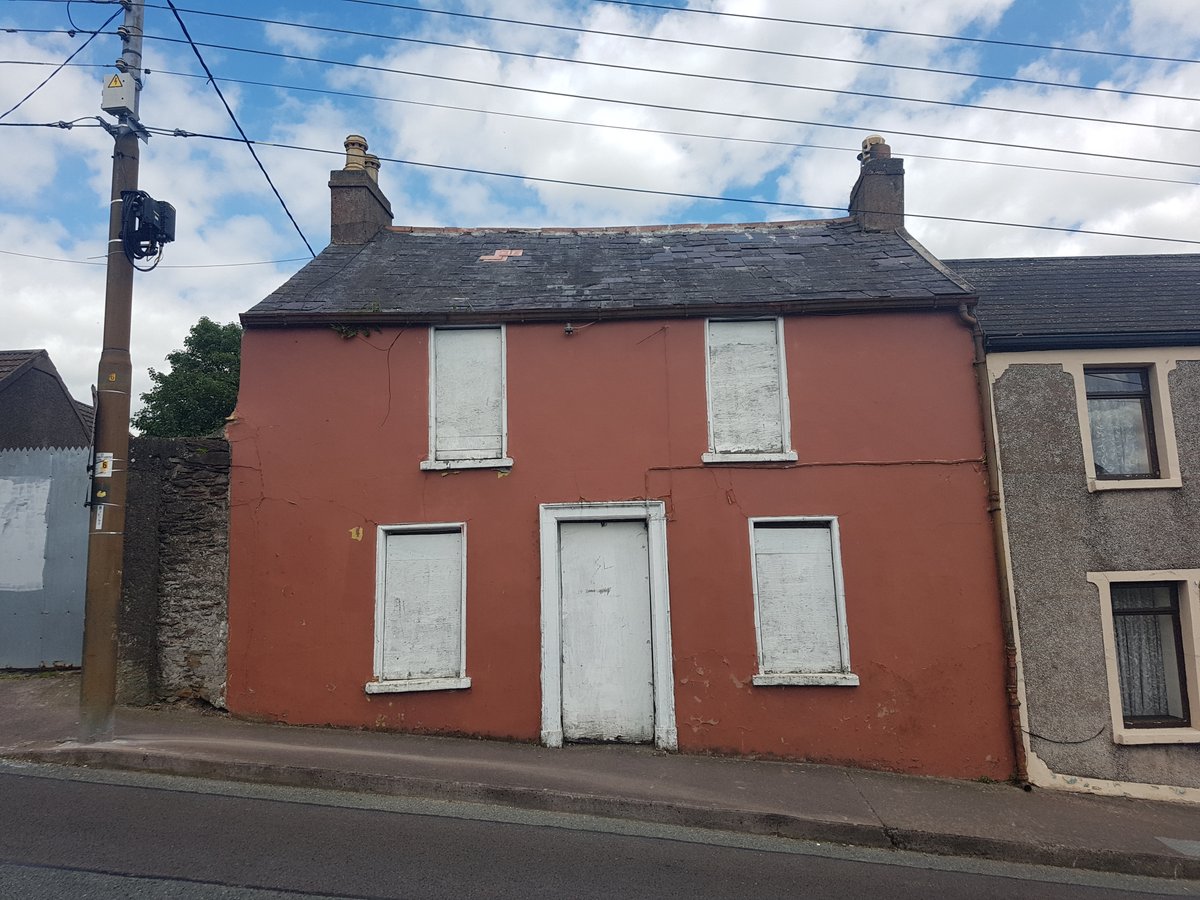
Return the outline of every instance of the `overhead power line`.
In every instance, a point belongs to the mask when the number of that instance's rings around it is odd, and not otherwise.
[[[196,46],[260,56],[414,77],[453,83],[487,87],[503,90],[625,106],[767,122],[854,131],[859,133],[884,132],[893,135],[1015,149],[1036,151],[1100,159],[1109,159],[1195,169],[1200,169],[1200,164],[1174,160],[1162,160],[1057,147],[1052,148],[1008,142],[910,131],[875,124],[871,126],[823,122],[718,110],[711,110],[612,98],[445,75],[363,63],[348,62],[224,44],[196,42]],[[184,43],[181,39],[146,34],[146,39],[174,43]]]
[[[409,12],[417,14],[523,26],[570,33],[620,38],[645,42],[764,55],[775,57],[801,59],[942,75],[1061,89],[1200,103],[1200,98],[1194,97],[1095,85],[1051,81],[880,61],[829,56],[763,48],[758,48],[608,30],[432,8],[384,0],[340,0],[342,2]],[[180,8],[184,12],[206,15],[220,15],[209,11]],[[24,2],[68,3],[72,0],[26,0]],[[826,23],[814,23],[833,28],[857,28]],[[158,4],[142,3],[149,8],[167,8]],[[952,40],[957,38],[949,35],[928,35]],[[304,23],[288,22],[297,27],[304,27]]]
[[[563,119],[556,116],[501,112],[495,109],[456,106],[450,103],[435,103],[398,97],[385,97],[353,91],[341,91],[298,84],[282,84],[275,82],[261,82],[248,78],[230,78],[221,76],[219,82],[337,97],[344,97],[382,103],[395,103],[430,109],[444,109],[450,112],[497,116],[504,118],[613,131],[622,131],[640,134],[660,134],[665,137],[687,138],[737,144],[756,144],[764,146],[783,146],[800,150],[820,150],[845,154],[847,148],[843,145],[806,143],[801,140],[777,140],[735,137],[730,134],[707,134],[702,132],[678,131],[632,125],[615,125],[610,122],[591,122],[580,119]],[[1090,170],[995,160],[969,160],[965,157],[905,152],[905,160],[927,160],[965,164],[969,166],[986,166],[1081,176],[1085,178],[1109,178],[1130,181],[1146,181],[1152,184],[1200,187],[1200,182],[1171,178],[1156,178],[1150,175],[1133,175],[1116,172],[1094,172]],[[47,127],[70,128],[74,122],[2,122],[2,125],[18,125],[26,127]],[[195,72],[177,72],[156,68],[155,75],[177,78],[209,78]],[[20,65],[18,60],[0,60],[0,64],[8,63]],[[31,61],[29,65],[54,65]]]
[[[282,264],[292,262],[305,261],[311,257],[298,257],[284,259],[256,261],[233,263],[207,264],[160,264],[156,269],[194,269],[227,268]],[[48,262],[95,266],[106,266],[102,256],[99,260],[81,260],[44,256],[0,249],[0,254]]]
[[[269,175],[237,119],[198,48],[181,17],[171,0],[167,0],[167,4],[174,15],[187,41],[191,46],[200,64],[234,124],[254,159],[292,224],[314,259],[316,254]]]
[[[421,7],[416,5],[378,0],[341,0],[341,2],[406,11],[433,16],[442,16],[503,24],[510,24],[580,34],[621,38],[640,41],[708,49],[714,49],[778,57],[840,63],[857,66],[882,68],[953,76],[1019,84],[1140,97],[1198,102],[1200,98],[1064,82],[1059,82],[886,62],[811,54],[762,48],[758,48],[616,31],[611,31],[527,20]]]
[[[1200,64],[1200,60],[1188,58],[1169,57],[1085,48],[963,36],[885,28],[841,24],[685,7],[678,7],[638,0],[590,0],[595,3],[652,9],[665,12],[714,16],[778,23],[885,34],[921,37],[950,41],[1102,56],[1107,57],[1171,63]]]
[[[847,153],[846,146],[691,132],[533,115],[367,94],[363,93],[222,76],[216,80],[226,83],[371,101],[400,104],[426,108],[579,127],[734,143],[739,143]],[[906,152],[904,158],[1065,174],[1086,177],[1096,177],[1197,187],[1200,183],[1195,181],[1111,172],[1100,172],[1070,168]],[[155,69],[155,75],[208,80],[204,74]],[[70,128],[72,123],[2,123],[36,127],[53,127]],[[0,63],[21,64],[21,61],[0,61]],[[30,65],[44,64],[30,61]]]
[[[1084,151],[1057,147],[1051,148],[1005,142],[908,131],[885,127],[840,124],[673,106],[520,86],[365,64],[214,43],[197,42],[192,45],[288,60],[311,62],[323,65],[345,67],[515,91],[539,93],[544,95],[654,109],[856,131],[885,131],[896,135],[1054,153],[1194,168],[1193,164],[1181,162]],[[1200,128],[1132,122],[1099,117],[1088,117],[1042,111],[1024,110],[945,101],[927,100],[821,88],[799,87],[804,90],[813,90],[883,99],[893,99],[1045,117],[1109,124],[1162,129],[1190,133],[1200,133]],[[146,39],[182,43],[179,39],[158,35],[145,35]],[[755,85],[773,86],[769,83],[742,80]],[[718,76],[698,75],[687,77],[722,78]],[[43,31],[36,29],[19,29],[23,31]],[[539,59],[552,58],[533,55]]]
[[[689,14],[729,18],[869,33],[929,38],[937,40],[1108,57],[1113,58],[1187,64],[1200,64],[1200,59],[1163,56],[1100,49],[1007,40],[827,22],[687,7],[680,7],[640,0],[589,0],[593,3],[647,9],[668,13]],[[488,16],[422,8],[401,3],[387,2],[380,0],[342,0],[346,2],[438,15],[449,15],[458,17],[575,30],[567,27]],[[41,2],[64,3],[70,0],[37,0]],[[626,36],[621,33],[598,31],[593,33]],[[143,3],[143,6],[154,8],[155,4]],[[725,49],[750,49],[734,47]]]
[[[632,193],[681,199],[828,212],[845,213],[845,208],[760,199],[688,193],[551,178],[518,173],[492,171],[474,168],[380,156],[378,160],[400,165],[488,177],[598,190]],[[904,217],[909,218],[1057,232],[1062,233],[1156,241],[1200,246],[1200,240],[1156,236],[1057,226],[906,212]],[[196,138],[232,142],[242,141],[242,138],[191,132],[181,129],[149,128],[152,133],[184,138]],[[256,145],[342,157],[345,151],[309,147],[301,145],[267,141],[253,141]]]
[[[17,109],[33,96],[63,69],[68,64],[94,40],[96,36],[118,16],[124,11],[119,7],[98,29],[90,34],[87,39],[60,64],[41,82],[15,104],[0,115],[1,120]]]
[[[101,127],[102,121],[98,116],[85,116],[73,120],[44,123],[2,122],[0,126],[5,127],[50,127],[68,130],[78,127]],[[79,124],[88,120],[95,120],[90,124]]]
[[[846,153],[848,148],[841,146],[688,132],[542,116],[379,96],[354,92],[222,77],[221,81],[237,84],[344,97],[371,101],[392,103],[555,124],[704,140],[797,148]],[[905,158],[1038,171],[1093,177],[1098,177],[1189,186],[1200,186],[1198,182],[1193,181],[1108,172],[1098,172],[1067,168],[906,152]],[[158,75],[197,78],[204,77],[191,73],[157,70]]]
[[[1009,114],[1200,134],[1200,128],[1029,109],[847,89],[684,71],[512,50],[480,45],[394,35],[293,21],[232,14],[185,8],[189,14],[260,24],[279,25],[326,33],[480,53],[488,53],[508,57],[629,72],[713,81],[722,83],[849,96],[875,100],[887,100],[962,109],[972,109]]]

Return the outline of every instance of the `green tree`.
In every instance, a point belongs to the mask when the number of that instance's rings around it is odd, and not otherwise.
[[[236,403],[239,382],[242,327],[235,323],[220,325],[203,316],[191,329],[184,342],[184,349],[167,354],[170,372],[159,372],[152,368],[148,371],[154,388],[140,396],[144,405],[133,418],[133,425],[145,435],[161,437],[192,437],[209,435],[220,430]]]

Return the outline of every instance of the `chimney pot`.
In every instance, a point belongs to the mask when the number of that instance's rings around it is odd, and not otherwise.
[[[370,240],[382,229],[390,225],[393,219],[391,205],[378,184],[379,161],[377,156],[367,153],[367,141],[362,135],[350,134],[345,141],[346,159],[344,169],[330,172],[329,186],[331,193],[331,243],[336,244],[363,244]]]
[[[351,134],[344,140],[344,146],[346,153],[345,170],[363,169],[368,147],[366,139],[362,135]]]
[[[857,157],[863,164],[872,159],[882,159],[891,157],[891,149],[882,135],[874,134],[869,136],[862,141],[862,151]]]

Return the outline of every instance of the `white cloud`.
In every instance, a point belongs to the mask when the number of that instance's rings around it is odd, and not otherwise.
[[[1129,0],[1129,15],[1130,21],[1129,36],[1131,43],[1154,55],[1167,54],[1177,51],[1194,53],[1194,44],[1200,37],[1200,24],[1195,3],[1190,0]]]
[[[193,34],[209,27],[230,32],[225,41],[307,55],[325,55],[444,77],[421,78],[204,51],[217,76],[298,84],[400,99],[602,124],[844,148],[830,151],[609,129],[222,84],[226,96],[251,138],[338,151],[345,133],[364,133],[379,155],[454,167],[691,194],[751,196],[844,209],[858,166],[854,155],[866,133],[884,132],[898,156],[907,157],[907,204],[912,213],[1191,238],[1200,209],[1198,186],[1088,177],[1087,170],[1196,180],[1196,170],[901,135],[900,131],[1182,162],[1193,160],[1194,134],[1110,124],[1117,119],[1200,129],[1200,103],[1051,88],[791,56],[821,56],[1084,83],[1102,76],[1106,87],[1200,97],[1200,66],[1095,59],[1062,53],[1025,54],[1002,69],[1003,55],[975,45],[742,18],[664,13],[600,3],[536,0],[521,5],[518,18],[690,42],[675,44],[362,7],[349,25],[331,20],[325,6],[297,2],[278,18],[612,64],[592,66],[395,42],[358,41],[285,26],[252,27],[193,17]],[[304,248],[244,144],[163,135],[143,147],[141,187],[178,209],[178,236],[157,272],[136,276],[133,351],[137,392],[147,390],[146,366],[159,367],[200,315],[227,322],[265,296],[299,265],[174,269],[306,256]],[[380,179],[401,224],[516,225],[636,224],[697,218],[689,199],[515,180],[385,162]],[[0,250],[80,260],[104,253],[112,139],[98,129],[44,129],[7,134],[30,149],[29,163],[0,168]],[[78,398],[95,378],[103,303],[103,268],[4,256],[0,272],[5,347],[46,346]],[[1012,0],[899,0],[861,8],[824,0],[691,0],[695,8],[938,33],[988,34],[1013,10]],[[1055,35],[1061,43],[1195,57],[1200,26],[1186,0],[1107,0],[1075,32]],[[1186,246],[912,218],[908,227],[934,252],[945,257],[1182,251]],[[143,118],[150,125],[220,135],[237,133],[205,79],[165,75],[170,69],[196,70],[184,47],[148,42]],[[339,156],[263,147],[259,155],[301,228],[318,251],[328,239],[328,171],[342,166]],[[48,122],[98,114],[99,70],[66,67],[9,120]],[[0,34],[5,58],[58,63],[80,43],[61,35]],[[882,100],[883,93],[1084,115],[1101,121],[1076,121]],[[862,92],[866,97],[631,71],[634,66]],[[13,65],[0,89],[0,111],[7,108],[51,70]],[[727,206],[718,214],[727,220],[793,219],[807,213],[767,207]],[[1047,172],[925,159],[923,155],[1056,167],[1069,172]],[[483,15],[513,18],[511,3],[469,0],[459,8]],[[630,101],[613,103],[453,81],[446,78]],[[111,60],[114,41],[101,36],[93,60]],[[853,125],[841,131],[773,119]],[[708,116],[682,110],[721,110],[746,116]],[[701,45],[756,48],[757,53]]]
[[[291,54],[314,56],[323,51],[330,43],[328,34],[317,30],[290,25],[268,23],[263,26],[264,35],[270,46]],[[304,25],[316,24],[307,17],[300,17],[295,20]]]

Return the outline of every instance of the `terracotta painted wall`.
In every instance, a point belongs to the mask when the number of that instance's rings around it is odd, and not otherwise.
[[[489,470],[421,472],[417,465],[427,454],[428,329],[413,326],[346,340],[330,329],[248,330],[244,339],[241,398],[230,433],[233,453],[228,705],[237,714],[285,721],[537,739],[540,727],[539,503],[659,498],[667,502],[671,617],[680,750],[766,754],[960,777],[1007,777],[1013,768],[1003,689],[1002,646],[969,332],[950,313],[788,318],[785,328],[795,466],[707,466],[703,320],[604,322],[564,335],[562,325],[511,325],[507,333],[510,474]],[[860,687],[753,687],[756,660],[748,516],[837,515],[840,521],[851,661]],[[376,524],[467,521],[467,669],[470,690],[366,696],[362,685],[372,679]]]

